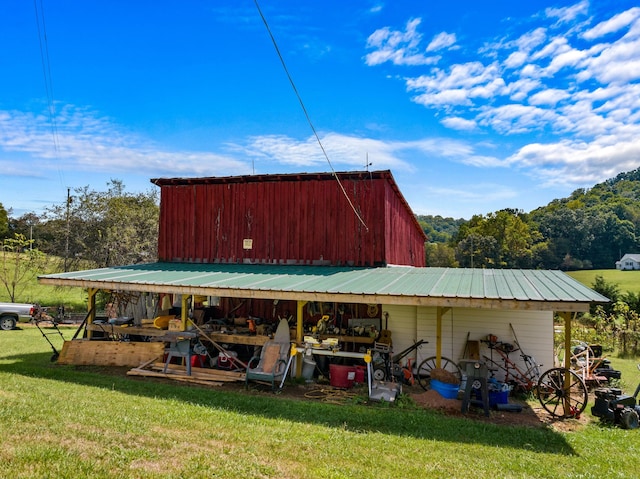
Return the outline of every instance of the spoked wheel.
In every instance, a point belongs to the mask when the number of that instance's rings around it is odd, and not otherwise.
[[[437,360],[436,356],[432,356],[421,362],[417,368],[416,373],[416,377],[421,387],[425,390],[430,390],[431,371],[436,368]],[[440,367],[454,374],[459,382],[462,375],[459,367],[455,362],[445,357],[441,357]]]
[[[580,377],[574,372],[565,368],[553,368],[543,373],[538,381],[537,392],[538,398],[543,408],[553,416],[565,419],[578,417],[583,412],[587,405],[588,399],[588,393],[586,385]]]

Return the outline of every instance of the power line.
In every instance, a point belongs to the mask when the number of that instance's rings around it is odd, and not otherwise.
[[[255,5],[266,28],[288,79],[300,104],[308,123],[336,180],[344,196],[347,200],[357,218],[367,231],[369,230],[364,220],[358,212],[349,197],[332,164],[316,130],[312,122],[307,110],[284,60],[274,36],[265,17],[262,12],[257,0],[254,0]]]
[[[42,1],[40,0],[40,11],[38,8],[38,0],[34,0],[34,6],[39,43],[41,61],[43,72],[45,86],[45,90],[47,98],[48,110],[50,120],[55,151],[59,152],[57,129],[55,114],[55,106],[53,98],[53,88],[48,47],[48,41],[46,31],[46,26]]]

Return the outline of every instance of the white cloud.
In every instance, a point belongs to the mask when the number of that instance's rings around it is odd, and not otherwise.
[[[441,114],[440,124],[453,130],[474,133],[488,130],[519,139],[523,148],[504,161],[534,170],[537,176],[550,182],[543,172],[548,168],[555,172],[561,170],[567,175],[563,181],[572,182],[574,169],[568,165],[585,163],[592,166],[575,169],[575,178],[602,177],[604,166],[598,170],[598,162],[607,161],[618,164],[617,171],[640,164],[640,158],[632,147],[640,136],[640,54],[640,7],[612,14],[610,18],[595,24],[592,17],[587,17],[589,2],[583,1],[564,8],[548,8],[538,25],[529,31],[482,42],[474,57],[465,57],[464,52],[474,51],[468,46],[462,46],[451,59],[448,51],[443,50],[441,63],[448,63],[446,68],[428,68],[422,74],[405,78],[407,91],[412,94],[411,100]],[[458,161],[477,166],[504,164],[497,160],[467,151]],[[549,147],[539,143],[527,144],[527,135],[545,133]],[[420,24],[415,24],[414,38],[418,35]],[[624,151],[625,155],[615,153],[617,143],[619,151]],[[598,42],[605,34],[608,42]]]
[[[555,106],[559,102],[569,97],[570,97],[569,93],[563,90],[557,89],[548,89],[536,93],[529,98],[529,103],[532,105],[540,106],[542,105]]]
[[[320,137],[323,147],[332,164],[338,169],[362,169],[368,159],[376,169],[382,169],[413,170],[411,164],[403,160],[398,153],[408,148],[416,148],[409,144],[388,142],[367,138],[343,135],[336,133],[329,133]],[[235,148],[245,156],[255,159],[258,168],[263,168],[269,164],[279,164],[291,167],[314,167],[328,170],[327,162],[314,135],[301,141],[284,135],[265,135],[267,136],[251,137],[244,145],[235,145]]]
[[[566,23],[575,20],[578,16],[586,14],[588,10],[589,4],[588,0],[584,0],[572,6],[557,8],[547,8],[544,13],[550,18],[557,18],[559,23]]]
[[[568,40],[562,36],[558,36],[553,38],[539,50],[531,55],[531,60],[536,61],[549,58],[552,58],[565,52],[571,49],[568,43]]]
[[[455,44],[456,40],[456,34],[450,34],[445,32],[441,32],[441,33],[435,36],[429,44],[426,49],[427,52],[436,51],[442,49],[447,48]]]
[[[468,131],[476,129],[477,127],[475,120],[469,120],[464,118],[458,117],[447,117],[440,121],[444,125],[449,128],[456,130],[463,130]]]
[[[442,106],[471,105],[474,98],[487,98],[502,92],[505,88],[504,80],[499,76],[497,64],[485,65],[479,62],[472,62],[468,63],[453,65],[448,71],[435,68],[430,75],[425,75],[415,78],[406,79],[407,89],[419,93],[412,98],[414,102],[428,106]]]
[[[640,79],[640,37],[636,38],[626,36],[614,43],[602,47],[600,54],[591,56],[583,61],[584,69],[577,74],[577,77],[581,82],[593,78],[603,84],[616,83],[614,84],[627,83]]]
[[[532,106],[517,104],[510,104],[493,108],[484,108],[482,113],[478,115],[480,125],[487,125],[498,132],[504,134],[511,134],[524,133],[538,129],[541,124],[547,124],[553,121],[557,115],[554,111]]]
[[[512,101],[519,102],[525,100],[531,91],[538,89],[542,86],[540,80],[536,79],[526,78],[522,78],[510,83],[505,86],[505,95],[509,95],[509,96]]]
[[[640,16],[640,8],[635,7],[613,16],[611,19],[601,22],[594,27],[586,31],[582,35],[582,37],[588,40],[593,40],[599,38],[608,34],[616,32],[634,23]]]
[[[528,58],[528,54],[522,51],[517,51],[510,54],[508,58],[505,60],[504,65],[508,68],[516,68],[522,66]]]
[[[539,27],[529,32],[527,32],[520,36],[515,42],[519,50],[526,52],[529,52],[540,45],[546,40],[547,36],[546,29],[542,27]]]
[[[420,94],[413,97],[412,99],[415,103],[427,106],[442,106],[447,108],[451,106],[469,106],[472,104],[467,91],[463,89],[452,89],[448,90],[441,90]]]
[[[143,172],[149,176],[162,175],[210,175],[212,171],[225,174],[238,174],[251,172],[248,163],[227,156],[204,152],[180,151],[168,151],[140,138],[120,130],[106,118],[100,117],[85,109],[67,106],[60,109],[56,117],[56,128],[55,141],[48,116],[14,111],[0,111],[0,150],[19,154],[28,153],[36,160],[43,171],[61,169],[120,173],[124,172],[137,173]],[[5,174],[20,174],[20,165],[14,165],[12,170],[11,164],[4,169]]]
[[[421,18],[416,18],[408,21],[404,31],[393,30],[389,27],[385,27],[377,30],[369,36],[366,47],[374,50],[365,56],[365,61],[367,65],[372,66],[381,64],[386,62],[390,62],[396,65],[428,65],[437,62],[438,58],[436,57],[425,56],[418,48],[423,36],[416,31],[421,22]]]
[[[557,143],[542,144],[534,143],[527,145],[508,159],[515,164],[530,167],[533,175],[544,182],[546,186],[559,185],[592,184],[600,181],[604,178],[612,177],[621,171],[628,171],[637,168],[640,157],[640,144],[635,141],[611,144],[604,141],[585,142],[565,140]]]

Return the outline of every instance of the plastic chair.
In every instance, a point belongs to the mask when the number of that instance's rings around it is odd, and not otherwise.
[[[285,318],[279,324],[273,339],[266,342],[262,347],[259,356],[255,356],[250,359],[248,365],[245,378],[245,387],[248,388],[248,384],[250,380],[269,383],[274,391],[276,388],[276,382],[282,380],[287,370],[287,366],[290,350],[290,341],[288,324]]]

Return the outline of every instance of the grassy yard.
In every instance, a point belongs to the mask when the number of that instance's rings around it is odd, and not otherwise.
[[[36,328],[26,327],[0,334],[0,477],[5,478],[250,478],[515,478],[636,478],[640,451],[640,432],[603,426],[596,420],[574,432],[559,432],[549,427],[502,426],[460,417],[451,417],[407,405],[403,407],[357,404],[338,405],[292,399],[266,392],[239,392],[225,386],[215,389],[162,383],[148,379],[130,378],[118,371],[55,365],[49,362],[52,350]],[[629,381],[634,388],[640,376],[637,372]],[[49,336],[59,348],[60,336]],[[70,338],[73,329],[66,329],[63,334]]]
[[[590,270],[574,271],[568,272],[569,275],[578,281],[589,287],[592,287],[597,275],[601,276],[609,283],[614,283],[619,285],[620,292],[631,292],[636,293],[640,292],[640,271],[621,271],[614,269],[609,269],[605,270]]]

